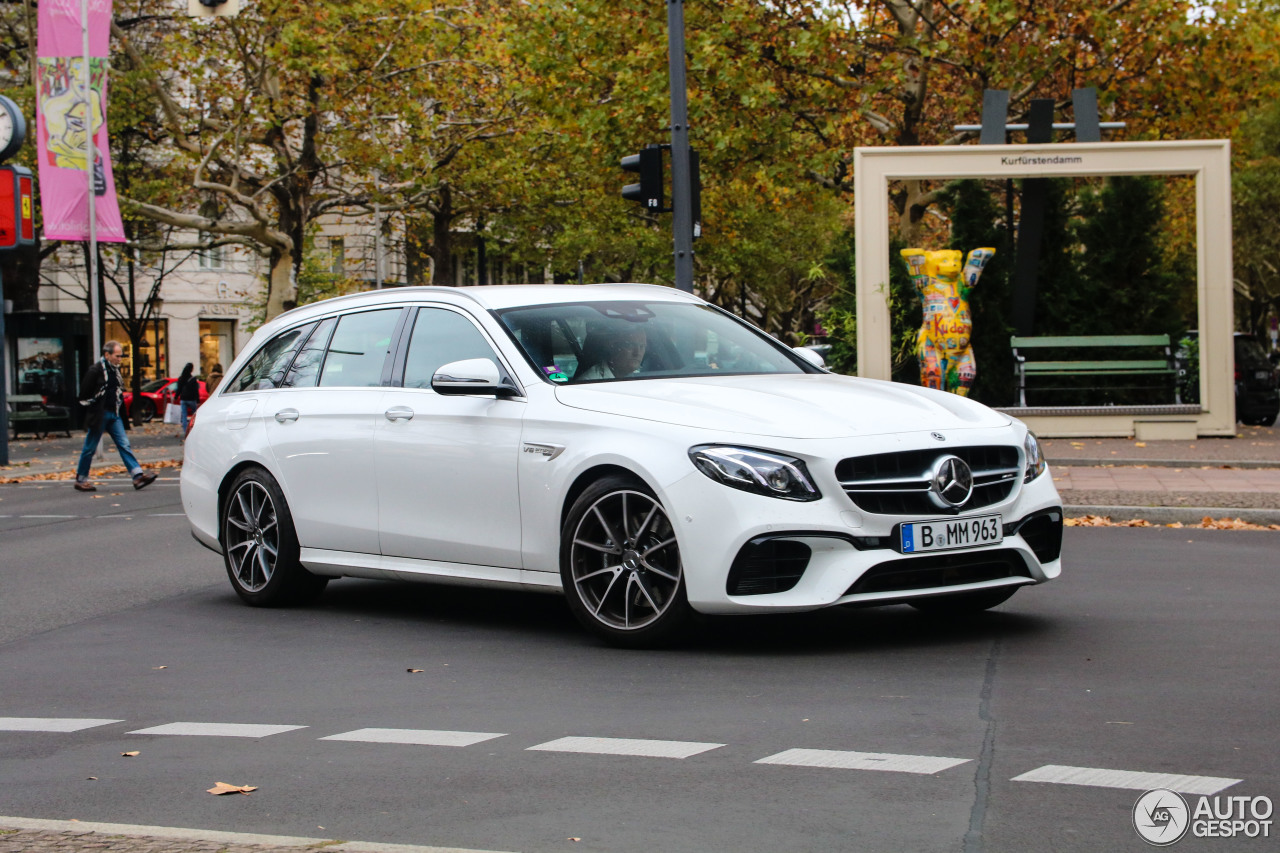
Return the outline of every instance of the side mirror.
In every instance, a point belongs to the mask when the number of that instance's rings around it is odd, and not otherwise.
[[[489,358],[475,358],[443,364],[434,374],[431,383],[432,389],[441,395],[485,395],[510,396],[520,394],[519,390],[502,376],[496,364]]]
[[[821,368],[825,368],[825,360],[821,354],[811,348],[805,347],[794,347],[793,351],[807,362],[816,367]]]

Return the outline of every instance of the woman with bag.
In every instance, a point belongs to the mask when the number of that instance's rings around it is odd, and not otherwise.
[[[193,375],[193,363],[187,363],[184,367],[175,387],[174,397],[180,406],[180,420],[184,438],[189,431],[190,427],[190,417],[195,411],[199,404],[199,379]]]

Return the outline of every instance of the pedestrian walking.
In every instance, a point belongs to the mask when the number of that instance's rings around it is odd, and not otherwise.
[[[87,431],[77,471],[74,489],[87,492],[96,491],[96,487],[89,481],[90,466],[104,432],[110,434],[126,468],[132,476],[134,489],[143,488],[156,480],[158,475],[144,470],[132,452],[121,415],[124,387],[119,367],[123,354],[122,345],[116,341],[109,341],[103,345],[103,357],[89,368],[82,380],[80,405],[87,407],[86,427]]]
[[[174,393],[174,399],[180,404],[181,412],[181,424],[184,438],[190,431],[190,418],[199,405],[199,378],[193,375],[194,363],[186,363],[177,381]]]

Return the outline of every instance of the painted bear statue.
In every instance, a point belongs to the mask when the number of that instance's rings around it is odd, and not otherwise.
[[[967,396],[976,376],[976,364],[971,345],[972,321],[968,296],[976,285],[985,265],[994,256],[995,248],[978,248],[970,251],[962,269],[960,250],[929,251],[917,248],[907,248],[899,252],[908,265],[912,281],[923,305],[923,323],[917,337],[916,348],[919,364],[921,385]]]

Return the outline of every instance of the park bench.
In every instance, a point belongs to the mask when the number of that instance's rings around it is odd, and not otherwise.
[[[52,431],[63,431],[70,438],[71,421],[69,411],[66,407],[46,405],[41,395],[7,395],[8,420],[13,432],[13,439],[17,439],[20,433],[24,432],[39,436],[46,435]]]
[[[1109,390],[1132,390],[1168,387],[1172,392],[1175,403],[1181,403],[1171,342],[1169,335],[1108,335],[1104,336],[1012,336],[1010,340],[1015,360],[1019,405],[1025,408],[1029,380],[1045,377],[1090,376],[1104,377],[1121,376],[1146,377],[1158,382]],[[1069,386],[1047,384],[1037,385],[1037,391],[1064,390]],[[1092,357],[1079,360],[1056,360],[1064,353],[1071,356],[1078,354]],[[1114,354],[1123,349],[1121,357],[1108,359],[1101,357]],[[1034,358],[1047,352],[1052,355],[1052,359]],[[1134,357],[1135,352],[1150,357]]]

